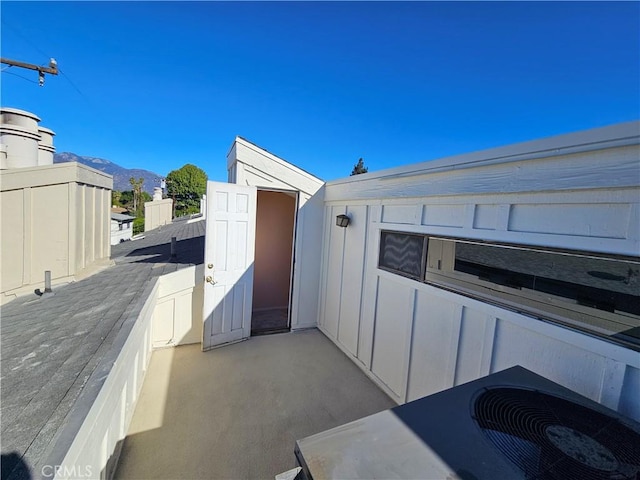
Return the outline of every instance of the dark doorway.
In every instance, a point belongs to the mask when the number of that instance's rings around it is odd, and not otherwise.
[[[257,207],[255,253],[251,334],[255,335],[288,331],[290,324],[290,301],[294,234],[297,205],[297,193],[292,192],[257,190]]]

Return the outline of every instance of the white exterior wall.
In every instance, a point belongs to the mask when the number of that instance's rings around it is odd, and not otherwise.
[[[120,229],[120,223],[116,220],[111,219],[111,223],[110,240],[111,245],[116,245],[123,241],[131,240],[132,236],[133,228],[133,222],[122,222],[122,229]]]
[[[319,328],[399,404],[484,376],[518,364],[639,421],[640,405],[636,400],[640,385],[640,353],[609,342],[378,269],[380,229],[637,256],[640,251],[640,172],[637,123],[633,123],[406,167],[327,183]],[[335,226],[335,215],[347,213],[353,218],[347,229]]]
[[[321,180],[247,141],[238,136],[227,156],[228,163],[229,181],[239,185],[255,186],[259,189],[271,189],[298,192],[298,209],[295,230],[293,285],[292,289],[291,330],[315,327],[317,319],[320,270],[320,258],[322,246],[322,225],[324,189]]]

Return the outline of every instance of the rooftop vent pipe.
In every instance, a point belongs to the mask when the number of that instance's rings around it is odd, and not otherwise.
[[[47,165],[52,165],[54,158],[55,148],[53,144],[53,138],[56,134],[51,130],[44,127],[39,127],[38,130],[40,137],[38,145],[38,166]]]
[[[38,131],[38,124],[40,118],[29,112],[12,108],[0,107],[0,144],[6,145],[6,158],[1,158],[5,155],[0,156],[0,160],[4,160],[0,168],[4,169],[33,167],[38,165],[38,145],[41,137]]]

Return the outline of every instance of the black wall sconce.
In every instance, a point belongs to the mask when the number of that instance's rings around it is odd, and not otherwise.
[[[343,228],[348,226],[350,222],[350,217],[346,215],[342,214],[336,217],[336,225]]]

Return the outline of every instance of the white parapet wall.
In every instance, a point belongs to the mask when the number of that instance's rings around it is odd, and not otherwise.
[[[70,421],[58,434],[42,465],[36,465],[36,471],[43,473],[44,478],[66,479],[83,478],[113,478],[123,443],[127,433],[146,373],[153,349],[200,342],[202,335],[202,309],[204,265],[195,265],[153,279],[144,291],[121,325],[119,335],[90,378],[68,417]]]
[[[319,328],[399,404],[517,365],[521,365],[636,420],[640,420],[640,405],[636,400],[640,384],[640,356],[635,348],[574,328],[502,306],[499,301],[480,300],[468,291],[444,288],[422,278],[407,278],[379,267],[381,232],[409,233],[424,237],[559,249],[640,260],[640,203],[639,124],[635,122],[481,152],[328,182],[325,193],[325,211]],[[347,214],[352,220],[347,228],[336,227],[336,215]]]
[[[153,279],[140,297],[136,306],[121,325],[119,334],[108,352],[102,359],[88,380],[73,408],[67,417],[69,421],[52,442],[52,450],[48,452],[43,463],[36,468],[43,478],[60,479],[97,478],[113,478],[124,439],[127,433],[143,383],[151,356],[152,323],[158,296],[158,281]]]
[[[74,162],[60,164],[20,168],[0,171],[0,220],[1,224],[0,241],[0,262],[2,266],[0,289],[3,302],[43,286],[45,271],[50,271],[53,284],[71,281],[87,269],[110,261],[110,212],[112,177],[99,171]]]
[[[145,202],[144,206],[145,210],[145,231],[148,231],[172,223],[172,216],[173,200],[169,198],[165,199],[154,200],[150,202]]]
[[[196,343],[200,343],[202,339],[202,315],[204,291],[204,265],[200,264],[181,269],[175,272],[164,275],[159,279],[158,301],[155,310],[152,341],[153,348],[161,348]]]

